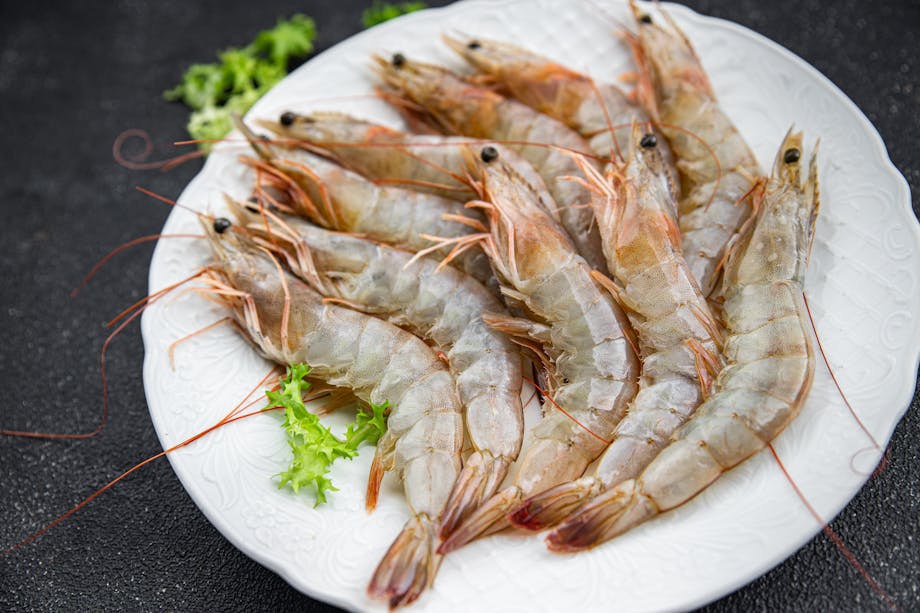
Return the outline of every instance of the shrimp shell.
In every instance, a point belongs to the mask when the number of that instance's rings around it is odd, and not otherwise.
[[[766,447],[802,409],[814,376],[815,358],[805,304],[803,282],[819,207],[816,156],[812,155],[808,178],[801,183],[802,134],[790,132],[785,138],[756,214],[733,248],[725,269],[725,323],[729,332],[723,352],[728,365],[720,372],[715,384],[716,393],[707,399],[664,449],[639,476],[601,494],[552,531],[547,538],[549,548],[556,551],[573,551],[601,543],[660,513],[685,503],[718,478],[722,473]]]
[[[414,601],[433,579],[438,557],[434,549],[437,525],[452,487],[460,471],[460,451],[463,440],[461,407],[452,376],[433,351],[418,338],[383,320],[323,302],[322,297],[290,273],[283,272],[270,256],[255,248],[240,232],[224,231],[221,235],[205,224],[205,230],[216,261],[215,268],[225,289],[223,293],[248,340],[267,358],[281,364],[308,363],[312,369],[311,374],[335,386],[351,388],[359,399],[373,403],[390,402],[394,407],[387,420],[387,431],[378,443],[369,484],[369,496],[374,496],[384,471],[395,470],[401,477],[412,516],[377,568],[368,590],[371,597],[388,599],[392,607]]]
[[[476,37],[443,35],[444,42],[481,73],[498,82],[512,97],[542,113],[562,122],[589,140],[592,151],[601,156],[608,157],[615,153],[619,158],[631,151],[631,126],[634,121],[646,127],[651,120],[647,112],[634,102],[618,87],[611,83],[602,83],[538,54],[513,44]],[[670,149],[662,136],[658,143],[658,150],[677,189],[676,181],[678,176]]]
[[[299,141],[304,146],[378,183],[389,183],[463,202],[477,197],[468,180],[466,147],[481,143],[468,138],[410,134],[378,124],[333,112],[315,112],[304,115],[287,111],[277,121],[257,120],[258,124],[293,143]],[[555,215],[556,205],[542,178],[530,164],[508,148],[496,145],[497,149],[539,196],[541,206]]]
[[[392,62],[375,57],[377,70],[387,85],[395,89],[415,107],[422,107],[436,127],[448,133],[478,138],[496,139],[517,152],[534,167],[544,180],[559,209],[559,218],[575,244],[579,254],[594,268],[606,271],[600,238],[590,206],[590,193],[578,182],[563,180],[579,172],[568,151],[590,154],[591,145],[568,126],[521,103],[504,97],[489,89],[478,87],[441,67],[409,60],[398,54]]]
[[[749,193],[762,173],[754,155],[738,131],[720,107],[704,70],[688,39],[667,14],[661,11],[667,26],[649,16],[631,2],[631,6],[638,23],[638,35],[629,38],[640,70],[640,89],[655,109],[655,116],[676,157],[683,195],[679,203],[680,223],[684,256],[705,295],[710,295],[716,289],[720,264],[729,241],[751,214]]]
[[[324,158],[294,146],[258,139],[241,122],[237,125],[244,133],[255,151],[264,161],[295,183],[300,189],[291,191],[291,203],[298,214],[321,226],[335,230],[358,233],[372,239],[391,244],[416,252],[426,249],[432,245],[423,235],[459,237],[469,234],[485,219],[478,212],[467,209],[458,201],[431,194],[392,186],[378,185]],[[452,259],[451,263],[484,284],[495,283],[488,258],[476,247]],[[449,251],[442,251],[442,257],[446,257]]]
[[[490,234],[482,239],[506,293],[514,296],[530,314],[531,319],[489,316],[488,322],[538,353],[547,369],[552,402],[547,402],[545,416],[525,436],[525,452],[519,462],[514,484],[495,495],[449,535],[439,550],[444,554],[476,538],[509,526],[506,514],[522,497],[574,479],[605,449],[605,437],[610,436],[636,391],[637,361],[623,330],[629,326],[617,305],[592,277],[589,265],[575,250],[569,236],[534,204],[533,197],[503,161],[487,156],[476,172],[481,175],[481,190],[486,201],[480,204],[490,217]]]
[[[597,191],[593,204],[602,235],[608,264],[619,286],[610,284],[632,323],[643,359],[639,390],[593,474],[526,499],[511,515],[515,525],[537,530],[561,521],[582,503],[625,480],[635,477],[669,442],[674,431],[685,422],[702,401],[721,365],[717,324],[681,254],[680,241],[669,193],[660,177],[666,171],[655,147],[641,147],[643,137],[637,126],[633,129],[630,159],[624,167],[609,171],[605,178],[588,166],[584,167],[587,178]]]
[[[482,314],[507,315],[502,303],[483,286],[471,278],[449,267],[438,270],[439,263],[429,258],[413,258],[412,254],[353,236],[323,230],[298,219],[267,213],[265,217],[231,201],[231,208],[239,221],[254,235],[263,237],[266,245],[285,243],[280,251],[297,275],[319,287],[322,294],[340,299],[350,306],[381,317],[435,343],[437,349],[445,352],[447,364],[456,382],[474,452],[468,459],[446,506],[444,522],[457,523],[496,491],[520,450],[523,433],[521,358],[519,350],[506,336],[486,325]]]

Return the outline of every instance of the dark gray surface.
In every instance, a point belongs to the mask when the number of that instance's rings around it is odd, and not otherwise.
[[[151,247],[141,247],[120,257],[75,301],[68,294],[91,265],[114,244],[159,230],[169,210],[132,190],[136,184],[175,197],[200,167],[194,162],[169,173],[128,171],[112,163],[111,143],[126,128],[145,127],[162,146],[159,156],[174,155],[167,143],[184,138],[185,109],[161,101],[159,92],[173,85],[189,62],[210,61],[215,50],[245,42],[278,17],[301,11],[316,17],[321,50],[358,31],[364,0],[238,3],[165,0],[99,4],[90,13],[64,3],[0,3],[0,125],[2,129],[0,192],[5,221],[0,227],[0,325],[4,343],[0,363],[3,397],[0,428],[83,432],[94,427],[102,403],[97,353],[106,335],[102,322],[144,294]],[[0,560],[0,610],[196,610],[272,611],[332,609],[301,595],[234,548],[203,518],[163,459],[125,481],[36,542]],[[762,33],[806,59],[839,85],[879,128],[893,160],[912,184],[914,211],[918,211],[920,75],[918,63],[920,9],[915,2],[822,2],[738,0],[731,2],[688,1],[698,11],[736,21]],[[160,450],[147,413],[141,377],[143,350],[136,326],[113,343],[108,362],[113,413],[103,434],[86,441],[40,441],[0,437],[0,549],[4,549],[42,526],[131,464]],[[893,435],[889,467],[858,494],[831,526],[904,610],[920,610],[920,524],[917,434],[919,422],[917,399]],[[825,535],[820,535],[773,571],[708,608],[713,611],[752,610],[884,610],[884,605]]]

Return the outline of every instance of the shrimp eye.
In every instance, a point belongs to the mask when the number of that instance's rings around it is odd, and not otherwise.
[[[641,139],[639,144],[643,148],[647,149],[656,147],[657,143],[657,138],[655,134],[651,133],[646,133]]]
[[[230,220],[223,217],[219,217],[214,220],[213,225],[214,231],[218,233],[218,234],[222,234],[233,225]]]
[[[405,56],[401,53],[395,53],[391,59],[392,65],[398,68],[404,65],[406,61]]]
[[[482,46],[480,42],[476,40],[474,40],[469,42],[467,46],[468,48],[469,49],[474,50],[478,49]]]
[[[481,151],[481,158],[484,162],[488,163],[498,158],[499,154],[498,150],[492,146],[485,146]]]
[[[783,158],[785,163],[793,163],[798,161],[801,157],[801,153],[799,149],[795,148],[790,148],[785,151]]]
[[[281,114],[279,120],[282,126],[289,126],[293,124],[297,116],[292,112],[288,111]]]
[[[643,24],[653,24],[652,19],[650,15],[646,14],[643,15],[639,17],[639,22]]]
[[[246,205],[245,207],[247,211],[248,211],[254,214],[258,214],[259,213],[259,209],[255,206],[251,205]]]

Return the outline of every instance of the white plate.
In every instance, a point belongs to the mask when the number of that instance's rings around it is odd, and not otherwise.
[[[815,69],[771,41],[738,25],[698,15],[682,6],[666,6],[694,42],[721,101],[766,168],[790,123],[804,130],[808,141],[821,137],[822,210],[806,288],[832,366],[868,429],[884,444],[911,400],[920,346],[920,230],[911,211],[907,184],[890,162],[878,133],[853,103]],[[590,552],[567,556],[548,554],[539,538],[508,535],[484,539],[445,558],[434,588],[412,607],[416,611],[533,611],[648,610],[689,608],[717,598],[758,577],[798,549],[819,530],[769,454],[763,452],[732,471],[690,503]],[[287,462],[285,441],[276,415],[261,415],[230,426],[168,457],[181,481],[206,516],[236,546],[310,596],[353,610],[382,610],[363,593],[369,576],[408,514],[397,483],[390,479],[373,516],[363,512],[363,492],[372,450],[334,469],[334,480],[341,488],[322,509],[313,509],[310,497],[277,490],[272,478]],[[446,8],[417,13],[359,34],[315,58],[287,78],[259,102],[249,116],[274,117],[280,110],[338,109],[399,126],[398,117],[384,105],[369,98],[336,98],[371,92],[372,82],[367,70],[369,53],[403,51],[413,56],[460,66],[438,37],[449,29],[518,42],[605,80],[629,69],[628,55],[613,35],[616,25],[586,2],[468,0]],[[229,326],[180,345],[175,372],[168,365],[169,343],[223,316],[218,308],[192,294],[147,309],[142,325],[146,351],[144,378],[151,416],[164,448],[214,423],[265,374],[267,366]],[[801,416],[774,442],[777,452],[820,515],[830,521],[862,486],[879,457],[842,403],[823,365],[819,365],[814,387]],[[221,190],[244,196],[248,177],[235,160],[239,147],[215,153],[179,199],[188,206],[219,208]],[[166,240],[157,245],[150,272],[151,292],[185,277],[206,261],[206,247],[198,241]],[[163,232],[197,231],[190,213],[175,209]],[[607,1],[607,13],[630,23],[625,3]]]

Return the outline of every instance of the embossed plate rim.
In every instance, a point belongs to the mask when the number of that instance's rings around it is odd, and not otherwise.
[[[822,74],[792,53],[766,38],[739,25],[719,19],[702,16],[683,6],[666,4],[667,9],[680,21],[694,22],[704,27],[723,28],[763,45],[803,68],[815,81],[836,98],[869,136],[887,179],[896,183],[896,216],[910,228],[914,245],[920,245],[920,227],[913,216],[907,182],[890,161],[881,137],[868,120],[848,98]],[[368,610],[369,604],[359,596],[351,599],[338,596],[305,579],[291,563],[269,551],[250,546],[201,489],[197,479],[185,465],[182,455],[172,455],[168,458],[184,486],[209,521],[243,552],[280,575],[295,588],[314,597],[351,610]],[[277,87],[284,87],[321,62],[330,61],[342,54],[346,43],[381,38],[392,32],[410,28],[415,24],[435,21],[442,17],[488,8],[500,11],[521,3],[521,0],[504,0],[497,2],[482,0],[467,0],[441,9],[433,9],[410,15],[361,33],[318,56],[296,71]],[[161,442],[165,446],[174,443],[157,389],[151,383],[154,379],[154,371],[163,365],[153,358],[162,353],[162,339],[154,328],[152,311],[142,319],[142,329],[146,353],[144,367],[145,387],[153,421]],[[694,607],[719,597],[756,578],[786,558],[815,534],[821,528],[815,523],[806,536],[787,543],[785,549],[768,559],[761,560],[757,571],[714,585],[694,599],[671,603],[675,607]],[[900,384],[898,410],[886,414],[884,440],[888,440],[899,419],[908,408],[915,383],[914,378],[920,357],[918,348],[911,365],[910,360],[902,360],[902,371],[897,378]],[[833,517],[846,505],[862,485],[865,479],[835,501],[826,517]],[[201,190],[212,165],[211,161],[189,185],[180,200],[188,193]],[[161,243],[155,252],[150,272],[150,287],[156,288],[157,267],[164,256]],[[920,342],[920,326],[915,316],[913,338]],[[175,211],[167,225],[181,212]],[[417,604],[427,607],[424,599]],[[257,113],[262,106],[257,106],[252,113]]]

